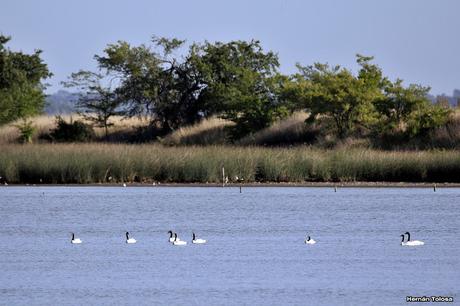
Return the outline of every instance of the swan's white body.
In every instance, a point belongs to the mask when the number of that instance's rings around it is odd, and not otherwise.
[[[201,239],[200,238],[192,240],[192,243],[195,244],[205,244],[207,241],[205,239]]]
[[[182,240],[177,239],[173,241],[172,244],[176,246],[183,246],[187,244],[187,242],[186,241],[182,241]]]
[[[305,239],[305,244],[316,244],[316,241],[315,240],[310,238],[311,239],[306,238],[308,239]]]
[[[177,233],[174,233],[174,240],[172,242],[173,245],[180,246],[186,245],[187,243],[186,241],[182,241],[177,235]]]
[[[419,246],[424,245],[424,242],[422,241],[416,240],[412,240],[414,241],[401,242],[401,245],[404,246]]]
[[[423,241],[415,240],[410,240],[410,233],[408,232],[405,233],[405,234],[401,235],[402,239],[401,244],[403,246],[420,246],[424,245],[424,243]],[[409,236],[408,237],[406,243],[404,240],[406,234]]]
[[[73,244],[81,244],[82,242],[83,241],[79,238],[74,238],[76,239],[72,239],[71,242]]]
[[[204,239],[196,238],[196,237],[195,233],[192,233],[192,243],[195,244],[205,244],[207,241]]]
[[[82,242],[83,241],[79,238],[75,238],[75,235],[72,233],[71,243],[74,244],[81,244]]]
[[[129,233],[127,231],[126,236],[126,243],[129,244],[134,244],[138,241],[136,239],[132,238],[129,237]]]

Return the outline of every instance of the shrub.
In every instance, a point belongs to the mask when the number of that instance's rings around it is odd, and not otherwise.
[[[32,138],[36,130],[36,129],[33,125],[33,121],[27,121],[25,118],[21,123],[16,125],[20,132],[20,136],[19,138],[22,143],[32,143]]]
[[[51,138],[55,141],[60,142],[86,142],[92,140],[95,136],[94,129],[93,131],[92,127],[79,120],[73,121],[72,122],[72,118],[69,124],[61,117],[57,115],[56,120],[57,127],[50,133]]]

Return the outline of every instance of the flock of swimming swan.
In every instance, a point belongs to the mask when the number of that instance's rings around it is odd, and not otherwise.
[[[400,235],[402,238],[401,242],[401,246],[420,246],[424,245],[424,242],[419,240],[410,240],[410,232],[406,232]],[[177,234],[170,230],[168,231],[169,237],[169,241],[172,245],[177,246],[183,246],[188,245],[186,241],[180,239]],[[207,241],[204,239],[197,238],[194,232],[192,234],[192,244],[205,244]],[[136,244],[137,240],[129,236],[129,232],[126,232],[126,244]],[[82,240],[79,238],[75,238],[75,234],[71,233],[72,237],[71,238],[71,244],[81,244]],[[316,241],[309,236],[308,235],[304,241],[305,244],[310,245],[316,244]],[[405,240],[407,234],[407,242]]]
[[[188,245],[186,241],[180,239],[177,234],[172,231],[168,231],[169,237],[169,242],[176,246],[181,246]],[[195,233],[192,233],[192,244],[204,244],[207,242],[205,239],[197,238]],[[126,232],[126,238],[125,242],[128,244],[133,244],[138,243],[136,239],[130,236],[129,232]],[[80,244],[83,242],[80,238],[76,238],[74,233],[71,233],[71,244]]]
[[[415,240],[410,240],[410,234],[411,233],[407,232],[399,236],[403,237],[402,238],[401,245],[404,246],[419,246],[424,245],[424,243],[423,241]],[[309,236],[307,236],[304,242],[306,244],[311,245],[316,244],[316,241]],[[407,235],[407,241],[405,241],[405,235]]]

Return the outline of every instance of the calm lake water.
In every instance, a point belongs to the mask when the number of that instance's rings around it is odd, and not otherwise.
[[[456,305],[460,296],[460,189],[400,188],[341,188],[336,192],[331,188],[244,188],[240,195],[238,188],[88,187],[9,187],[0,187],[0,305],[301,305],[406,305],[406,296],[440,295],[453,297]],[[419,247],[401,247],[399,234],[410,230],[412,239],[423,240],[426,245]],[[184,247],[173,246],[167,241],[170,228],[190,243]],[[190,245],[192,231],[209,242],[205,245]],[[126,245],[124,231],[129,231],[139,242],[134,245]],[[80,245],[70,245],[70,232],[75,232],[84,242]],[[307,233],[318,242],[309,247],[303,243]]]

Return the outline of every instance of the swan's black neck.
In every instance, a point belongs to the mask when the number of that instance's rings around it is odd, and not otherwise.
[[[405,235],[399,235],[402,237],[402,241],[400,242],[404,242]]]
[[[129,232],[126,232],[126,239],[129,240]]]
[[[309,235],[307,238],[307,241],[311,241],[309,240],[311,239]]]
[[[76,239],[75,238],[75,236],[73,232],[72,234],[72,240]]]
[[[407,241],[410,241],[410,233],[408,232],[404,233],[408,235],[408,237]]]
[[[192,237],[193,235],[192,240],[194,240],[196,239],[195,233],[192,233]]]
[[[170,233],[170,238],[174,237],[173,236],[173,232],[172,231],[168,231],[169,235]]]

